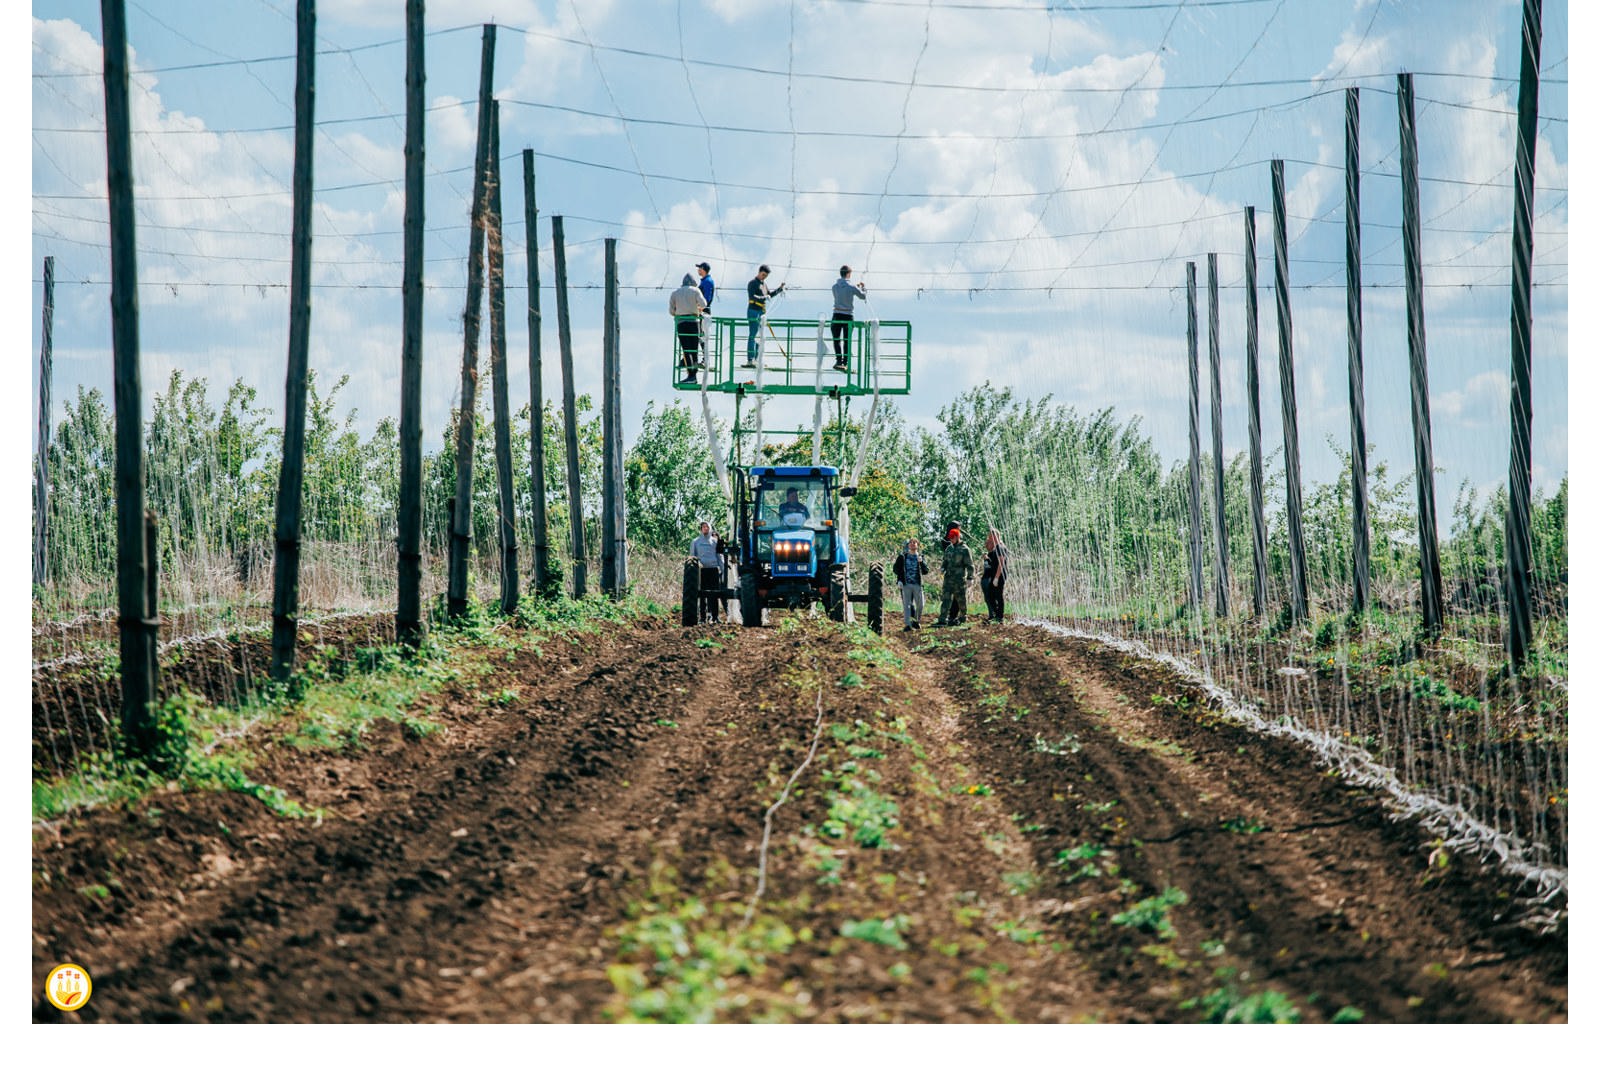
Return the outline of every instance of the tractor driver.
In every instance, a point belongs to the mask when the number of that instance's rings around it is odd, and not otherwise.
[[[787,491],[785,499],[778,505],[778,516],[788,525],[801,525],[810,518],[809,510],[805,504],[798,499],[798,488],[790,487]],[[792,521],[788,520],[790,515],[797,515],[798,519]]]

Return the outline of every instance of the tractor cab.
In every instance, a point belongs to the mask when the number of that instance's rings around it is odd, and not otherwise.
[[[760,466],[738,471],[741,503],[741,566],[760,567],[768,578],[809,589],[792,588],[786,597],[795,607],[810,602],[809,587],[815,586],[816,600],[825,599],[830,568],[848,563],[848,548],[840,534],[836,498],[837,469],[829,466],[801,467]]]

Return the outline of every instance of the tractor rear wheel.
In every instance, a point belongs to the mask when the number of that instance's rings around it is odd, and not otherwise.
[[[848,576],[843,569],[833,571],[830,575],[827,609],[829,618],[838,622],[844,622],[846,618],[848,599]]]
[[[700,589],[701,569],[698,560],[691,559],[684,562],[682,588],[682,626],[693,627],[698,623],[700,611]]]
[[[740,576],[739,599],[743,624],[746,628],[760,628],[763,624],[763,610],[760,604],[757,587],[757,577],[753,573]]]
[[[868,585],[867,614],[868,627],[880,635],[883,631],[884,581],[882,564],[874,564],[869,568]]]

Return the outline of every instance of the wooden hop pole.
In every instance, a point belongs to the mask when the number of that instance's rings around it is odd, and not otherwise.
[[[1531,279],[1533,232],[1534,164],[1537,136],[1539,69],[1542,38],[1542,0],[1524,0],[1513,217],[1512,297],[1509,503],[1505,528],[1508,606],[1508,651],[1513,667],[1519,670],[1527,661],[1533,639],[1531,504],[1532,347]]]
[[[1187,320],[1187,344],[1189,387],[1189,483],[1188,506],[1189,528],[1189,601],[1197,624],[1204,611],[1203,547],[1201,505],[1201,478],[1199,420],[1199,381],[1198,362],[1197,289],[1195,264],[1191,261],[1186,263]]]
[[[297,15],[296,127],[293,184],[290,319],[283,447],[276,505],[271,677],[286,680],[294,668],[297,624],[306,391],[309,341],[312,180],[312,159],[314,120],[315,0],[298,0]]]
[[[1291,570],[1291,604],[1295,622],[1306,622],[1309,612],[1302,507],[1301,473],[1289,289],[1289,276],[1283,159],[1271,160],[1272,199],[1274,223],[1275,282],[1279,348],[1279,375],[1284,437],[1287,502],[1285,518],[1288,529]]]
[[[1346,92],[1346,231],[1348,383],[1351,426],[1352,568],[1352,610],[1356,615],[1366,612],[1370,597],[1370,556],[1366,454],[1361,277],[1360,190],[1359,165],[1359,88],[1348,88]]]
[[[131,755],[152,753],[156,740],[151,709],[157,690],[156,630],[148,611],[138,297],[125,12],[123,0],[102,0],[108,201],[111,254],[111,291],[116,439],[117,568],[122,740]]]
[[[34,532],[32,581],[37,590],[42,588],[47,579],[49,478],[48,457],[51,427],[52,342],[53,320],[54,256],[45,256],[43,262],[43,298],[39,396],[34,491]]]
[[[616,283],[615,238],[606,238],[604,244],[603,355],[602,380],[602,549],[601,590],[614,598],[618,596],[616,546],[617,468],[613,446],[613,387],[616,368],[615,338],[612,329],[615,313]]]
[[[1254,614],[1259,620],[1267,614],[1268,568],[1268,544],[1264,508],[1264,466],[1261,442],[1258,291],[1255,208],[1248,205],[1245,209],[1245,253],[1244,257],[1246,316],[1247,407],[1250,460],[1250,506],[1252,521],[1252,556],[1253,568],[1252,597]]]
[[[465,614],[467,603],[468,569],[472,530],[472,483],[476,409],[477,355],[481,320],[487,202],[487,174],[491,132],[495,25],[487,24],[483,30],[475,173],[472,198],[472,220],[469,243],[467,293],[463,321],[464,334],[460,402],[457,423],[455,504],[451,516],[447,584],[447,610],[452,618]]]
[[[1442,632],[1443,616],[1442,587],[1438,546],[1431,435],[1431,420],[1424,320],[1417,154],[1412,75],[1403,72],[1398,76],[1402,202],[1402,236],[1404,257],[1410,369],[1411,404],[1417,497],[1419,554],[1423,626],[1428,637],[1436,637]]]
[[[573,573],[573,598],[580,599],[586,595],[587,572],[583,525],[582,492],[578,451],[578,440],[572,345],[568,307],[563,215],[554,215],[552,221],[558,336],[563,377],[563,406],[570,545]]]
[[[419,647],[425,629],[421,615],[422,442],[421,415],[424,231],[424,134],[426,110],[424,52],[424,0],[407,0],[407,29],[405,183],[402,301],[401,405],[399,435],[400,471],[398,526],[398,569],[397,638],[408,647]]]
[[[1213,491],[1215,554],[1216,613],[1219,618],[1226,618],[1230,612],[1229,591],[1230,572],[1226,523],[1223,450],[1219,305],[1217,261],[1217,253],[1208,253],[1208,322],[1211,430],[1213,457]]]
[[[524,149],[522,155],[524,186],[524,212],[526,253],[528,272],[528,333],[529,337],[531,502],[534,545],[534,571],[533,590],[537,596],[548,597],[556,591],[551,580],[548,534],[544,438],[544,404],[542,382],[542,324],[535,187],[534,156],[531,149]]]
[[[516,610],[520,593],[515,516],[515,494],[511,449],[509,391],[506,356],[504,251],[499,147],[500,143],[498,101],[491,102],[491,142],[489,180],[487,251],[489,280],[491,379],[498,489],[498,521],[501,556],[500,607],[503,614],[512,615]]]

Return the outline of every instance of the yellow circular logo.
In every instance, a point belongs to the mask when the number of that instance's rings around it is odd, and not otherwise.
[[[45,985],[45,994],[50,1004],[63,1011],[75,1011],[87,1004],[92,992],[92,982],[86,969],[73,964],[64,964],[56,967],[49,973]]]

